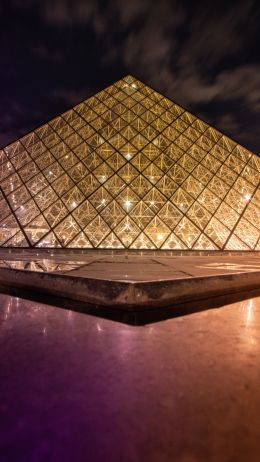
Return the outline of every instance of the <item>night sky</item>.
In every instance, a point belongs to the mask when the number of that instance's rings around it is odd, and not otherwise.
[[[260,3],[248,0],[229,2],[180,2],[173,0],[113,0],[109,2],[89,0],[11,0],[0,2],[1,25],[0,30],[0,146],[4,146],[127,74],[133,75],[162,93],[255,152],[260,153],[259,123],[260,119],[260,68],[259,43]]]

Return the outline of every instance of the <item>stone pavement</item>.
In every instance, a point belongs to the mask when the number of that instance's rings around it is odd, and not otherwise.
[[[138,254],[127,253],[123,254],[109,254],[105,252],[92,253],[82,253],[82,254],[64,251],[58,253],[53,252],[35,251],[34,253],[25,251],[21,252],[10,253],[2,248],[0,251],[0,267],[19,269],[42,272],[52,272],[80,277],[107,280],[137,282],[183,279],[189,278],[255,272],[260,271],[260,260],[259,253],[246,253],[243,255],[229,255],[214,253],[210,256],[208,255],[202,256],[197,254],[184,256],[172,255],[168,256],[159,252],[155,255],[151,255],[141,252]]]

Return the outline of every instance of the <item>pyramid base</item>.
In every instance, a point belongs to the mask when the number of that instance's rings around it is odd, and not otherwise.
[[[204,306],[227,304],[227,297],[234,296],[243,299],[253,292],[260,290],[260,259],[255,254],[246,256],[236,255],[186,255],[186,257],[161,253],[115,253],[104,252],[88,253],[69,252],[64,251],[52,254],[29,251],[1,255],[0,270],[0,283],[2,292],[16,293],[25,298],[38,298],[47,297],[52,304],[64,305],[70,309],[78,309],[87,313],[109,317],[133,324],[140,324],[167,317],[171,317],[186,310],[197,310]]]

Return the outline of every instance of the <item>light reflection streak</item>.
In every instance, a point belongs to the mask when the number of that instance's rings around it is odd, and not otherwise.
[[[246,306],[247,315],[246,313],[246,326],[249,327],[253,320],[253,303],[253,299],[249,299]]]

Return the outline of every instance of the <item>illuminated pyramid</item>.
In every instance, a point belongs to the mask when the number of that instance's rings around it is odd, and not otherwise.
[[[259,185],[260,158],[207,124],[131,76],[127,76],[58,117],[0,151],[0,246],[9,247],[129,248],[134,249],[260,250],[260,194]]]

